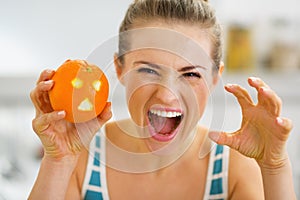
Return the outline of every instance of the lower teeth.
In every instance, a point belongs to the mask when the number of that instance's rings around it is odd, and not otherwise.
[[[172,134],[173,133],[162,133],[158,132],[158,134],[165,136],[168,136]]]

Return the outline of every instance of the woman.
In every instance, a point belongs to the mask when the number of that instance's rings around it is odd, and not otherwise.
[[[48,100],[48,92],[55,83],[50,80],[55,72],[51,70],[42,71],[36,87],[31,93],[31,98],[36,109],[36,116],[33,122],[33,128],[40,138],[45,150],[38,177],[28,199],[209,199],[296,199],[293,187],[291,168],[285,145],[292,126],[290,120],[280,116],[281,102],[278,96],[259,78],[248,78],[249,85],[258,91],[258,103],[254,104],[248,92],[237,84],[226,85],[225,89],[236,97],[241,106],[243,117],[241,128],[233,133],[213,132],[197,124],[203,114],[210,91],[216,85],[224,67],[221,61],[222,53],[221,32],[214,13],[207,1],[197,0],[136,0],[129,8],[120,28],[119,52],[113,58],[119,82],[125,87],[130,119],[105,123],[112,117],[110,102],[97,118],[82,124],[72,124],[64,120],[65,111],[53,111]],[[212,145],[208,137],[219,145]]]

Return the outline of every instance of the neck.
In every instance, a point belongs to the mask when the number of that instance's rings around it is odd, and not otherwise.
[[[111,125],[107,125],[107,139],[108,137],[107,146],[107,161],[110,166],[121,171],[136,173],[153,172],[173,164],[179,160],[182,161],[190,159],[190,156],[198,156],[199,152],[199,146],[203,143],[205,136],[203,129],[201,130],[197,127],[192,130],[184,140],[178,137],[177,141],[173,140],[171,145],[168,144],[160,150],[156,151],[151,151],[145,141],[149,139],[141,138],[139,131],[142,129],[130,120],[122,120],[124,121],[115,122]]]

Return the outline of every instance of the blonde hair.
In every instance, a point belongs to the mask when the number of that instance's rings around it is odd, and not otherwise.
[[[206,30],[209,34],[214,46],[213,51],[211,56],[217,68],[219,67],[222,55],[222,51],[221,28],[218,22],[214,11],[209,4],[207,0],[135,0],[129,7],[125,16],[120,26],[119,33],[119,54],[120,58],[125,54],[128,47],[129,43],[123,33],[134,28],[134,24],[142,20],[146,21],[157,20],[162,20],[166,22],[173,22],[175,23],[179,21],[186,23],[194,24],[199,25],[199,27]]]

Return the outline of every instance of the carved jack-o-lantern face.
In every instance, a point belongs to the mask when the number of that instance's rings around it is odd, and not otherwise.
[[[58,68],[56,72],[52,78],[54,81],[54,85],[53,89],[49,92],[49,96],[51,104],[54,110],[66,110],[66,120],[78,123],[87,121],[99,115],[104,108],[108,97],[109,87],[108,81],[106,77],[102,71],[95,65],[89,64],[88,62],[81,60],[68,60],[64,63]]]

